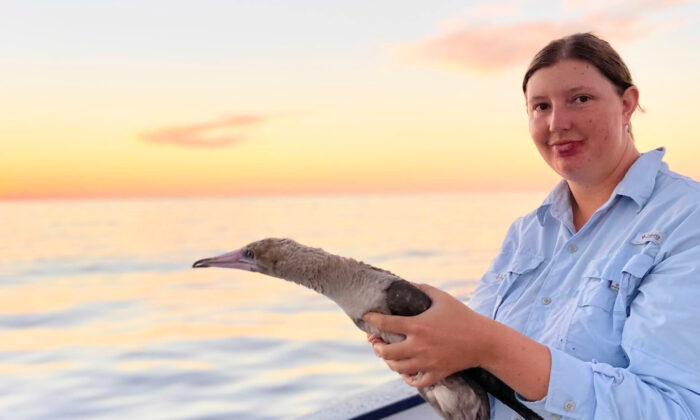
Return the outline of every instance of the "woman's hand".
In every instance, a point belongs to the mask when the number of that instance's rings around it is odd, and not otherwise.
[[[384,359],[389,367],[400,374],[409,385],[420,387],[428,386],[457,371],[478,366],[482,364],[490,346],[490,338],[489,327],[494,321],[473,311],[461,302],[447,293],[428,285],[416,285],[431,298],[432,304],[428,310],[416,316],[409,317],[385,315],[377,313],[368,313],[362,319],[382,330],[406,335],[406,339],[398,343],[388,344],[372,334],[369,339],[376,354]]]

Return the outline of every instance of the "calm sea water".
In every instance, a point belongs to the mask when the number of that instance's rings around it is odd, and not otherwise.
[[[397,377],[372,352],[364,336],[330,300],[293,284],[257,274],[223,269],[190,269],[194,260],[238,248],[256,239],[271,236],[284,237],[386,268],[409,280],[437,285],[466,301],[496,252],[512,219],[538,206],[545,193],[487,193],[456,195],[300,197],[0,202],[0,419],[262,419],[293,418]]]

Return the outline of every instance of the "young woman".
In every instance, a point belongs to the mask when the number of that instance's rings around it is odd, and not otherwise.
[[[369,313],[364,319],[379,328],[404,334],[407,340],[390,345],[373,339],[374,351],[411,386],[425,387],[460,369],[481,366],[511,386],[519,399],[544,418],[605,419],[700,419],[700,184],[668,170],[662,148],[640,155],[635,146],[630,121],[638,105],[639,92],[625,64],[609,44],[592,34],[576,34],[551,42],[534,57],[523,81],[531,137],[545,162],[563,178],[538,209],[512,223],[501,251],[471,297],[469,308],[448,294],[425,284],[420,287],[434,300],[431,308],[419,316],[406,318]],[[498,402],[492,408],[492,419],[512,419],[515,413]]]

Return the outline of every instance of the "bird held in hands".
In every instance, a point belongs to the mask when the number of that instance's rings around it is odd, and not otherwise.
[[[324,295],[337,303],[360,329],[389,343],[404,341],[405,335],[380,330],[363,320],[363,316],[369,312],[405,316],[415,316],[427,310],[431,305],[431,300],[425,293],[411,283],[390,272],[353,259],[330,254],[321,249],[302,245],[290,239],[266,238],[249,244],[237,250],[217,256],[196,261],[192,267],[224,267],[256,272],[290,281],[306,287]],[[418,388],[419,393],[443,418],[458,420],[487,420],[490,414],[488,392],[493,395],[526,419],[542,419],[517,400],[513,390],[493,375],[480,368],[471,368],[450,375],[429,386]]]

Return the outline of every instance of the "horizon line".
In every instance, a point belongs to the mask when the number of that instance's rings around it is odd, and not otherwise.
[[[523,193],[546,192],[550,189],[534,186],[530,187],[508,188],[474,188],[423,190],[408,190],[398,191],[394,190],[378,191],[329,191],[269,192],[243,193],[179,194],[87,194],[53,195],[32,195],[0,196],[0,202],[54,201],[91,201],[124,200],[179,199],[218,199],[241,198],[290,197],[321,197],[344,196],[405,196],[428,195],[455,195],[477,193]]]

